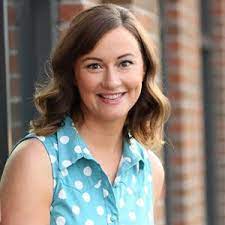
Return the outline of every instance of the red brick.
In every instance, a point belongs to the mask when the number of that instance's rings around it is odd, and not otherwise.
[[[17,39],[16,34],[17,34],[15,30],[9,30],[8,34],[9,42],[9,48],[11,49],[15,49],[17,46],[16,40],[17,41],[16,37]]]
[[[13,97],[22,95],[21,94],[21,82],[20,78],[11,78],[11,87],[10,85],[11,95]]]
[[[18,73],[19,72],[18,65],[18,56],[16,55],[11,55],[10,58],[9,63],[9,67],[10,73]]]
[[[15,26],[16,24],[16,11],[14,6],[13,5],[9,5],[8,8],[8,22],[9,26]]]
[[[84,9],[84,5],[82,4],[61,4],[59,7],[59,20],[62,22],[69,21],[76,15],[81,11]]]

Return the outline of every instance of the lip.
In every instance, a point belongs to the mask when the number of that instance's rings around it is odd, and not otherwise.
[[[122,100],[123,96],[127,93],[125,92],[114,92],[112,93],[103,93],[97,94],[97,95],[101,101],[102,102],[106,104],[114,105],[119,104]]]

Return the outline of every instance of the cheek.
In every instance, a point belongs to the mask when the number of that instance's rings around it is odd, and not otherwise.
[[[128,84],[130,88],[138,88],[142,86],[143,77],[144,77],[140,71],[135,72],[134,70],[134,73],[130,74],[128,81],[127,79],[127,84]]]
[[[79,88],[80,92],[85,92],[83,93],[89,92],[94,90],[97,85],[96,80],[92,79],[88,76],[84,76],[87,74],[83,74],[82,76],[78,76],[77,78],[77,82],[78,90]]]

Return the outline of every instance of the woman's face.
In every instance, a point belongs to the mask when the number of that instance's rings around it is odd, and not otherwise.
[[[85,119],[95,119],[103,121],[114,121],[120,119],[125,119],[129,111],[134,105],[139,98],[142,86],[142,82],[144,77],[144,65],[140,49],[137,41],[131,33],[123,27],[119,27],[108,32],[102,37],[91,52],[79,58],[74,65],[74,71],[75,73],[74,82],[79,91],[81,99],[81,108]]]

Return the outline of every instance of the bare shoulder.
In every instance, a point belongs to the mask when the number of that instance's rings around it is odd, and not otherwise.
[[[161,196],[163,191],[164,185],[165,174],[163,166],[161,161],[157,155],[153,152],[150,150],[148,150],[149,159],[151,164],[152,170],[153,189],[154,198],[154,202],[156,202]]]
[[[48,210],[51,204],[52,188],[53,184],[52,183],[51,164],[46,151],[43,145],[39,140],[34,138],[23,141],[15,148],[6,164],[0,184],[0,197],[2,208],[2,225],[21,224],[48,224]]]

